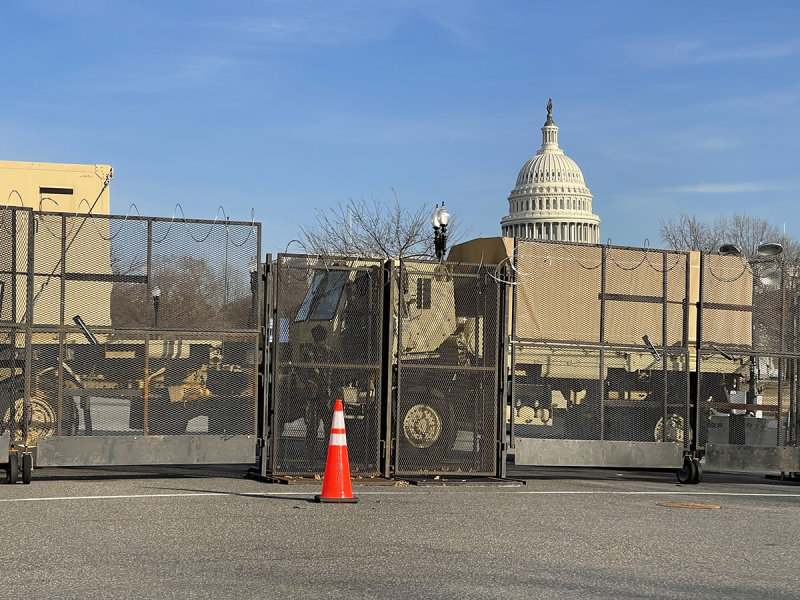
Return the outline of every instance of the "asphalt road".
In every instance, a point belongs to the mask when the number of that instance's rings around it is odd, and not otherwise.
[[[311,501],[319,486],[266,484],[245,478],[241,466],[197,469],[128,470],[38,469],[31,485],[0,486],[1,541],[6,552],[0,574],[0,597],[15,598],[475,598],[800,598],[800,518],[800,487],[757,477],[707,473],[703,484],[680,486],[673,474],[584,470],[510,470],[527,485],[446,486],[354,485],[358,505],[320,505]],[[663,506],[670,502],[707,504],[722,507],[705,509]]]

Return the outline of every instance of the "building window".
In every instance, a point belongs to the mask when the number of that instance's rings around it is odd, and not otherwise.
[[[416,303],[418,309],[431,309],[431,278],[417,278],[417,290]]]
[[[73,188],[48,187],[40,187],[40,195],[73,195]]]

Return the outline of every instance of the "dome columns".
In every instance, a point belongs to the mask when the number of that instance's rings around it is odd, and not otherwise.
[[[503,236],[520,238],[524,239],[561,241],[590,244],[599,244],[599,226],[598,222],[574,221],[539,221],[537,222],[521,222],[504,224],[502,230]]]

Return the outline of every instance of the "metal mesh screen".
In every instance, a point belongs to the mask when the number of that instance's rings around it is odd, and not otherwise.
[[[516,255],[516,285],[514,289],[512,401],[508,416],[515,437],[650,442],[681,442],[688,450],[692,435],[689,408],[690,369],[688,343],[689,254],[655,250],[563,244],[525,241],[518,244]]]
[[[444,474],[465,473],[477,475],[494,473],[497,442],[497,371],[500,286],[486,266],[422,262],[404,262],[397,273],[398,321],[398,371],[395,413],[396,433],[395,469],[397,474]]]
[[[662,353],[660,367],[651,363],[635,365],[636,355],[628,349],[567,347],[560,348],[544,345],[517,343],[514,348],[511,419],[513,414],[513,436],[534,438],[656,442],[682,442],[688,448],[690,437],[689,421],[687,353]]]
[[[383,267],[380,261],[364,259],[279,255],[277,263],[274,338],[275,379],[272,404],[273,415],[271,471],[275,474],[310,476],[324,474],[334,402],[337,398],[343,399],[350,468],[355,475],[367,476],[379,474],[381,411],[381,356],[383,345]]]
[[[702,306],[701,345],[697,419],[700,432],[699,445],[774,446],[797,446],[797,365],[798,301],[795,266],[776,257],[752,257],[704,255],[702,278]]]
[[[34,213],[33,318],[30,342],[29,445],[41,437],[209,434],[256,434],[257,394],[260,337],[258,332],[260,225],[255,223],[172,220],[152,218]]]
[[[32,212],[28,209],[0,209],[0,433],[8,433],[12,443],[23,440],[30,406],[26,399],[26,361],[30,360],[30,355],[25,350],[29,348],[30,318],[28,311],[28,301],[32,281],[30,276],[32,267],[29,242],[32,229]]]

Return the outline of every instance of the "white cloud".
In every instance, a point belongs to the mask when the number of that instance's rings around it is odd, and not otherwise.
[[[751,182],[747,183],[705,183],[667,188],[663,191],[677,193],[708,194],[729,194],[763,192],[791,189],[790,187],[784,184],[769,182]]]
[[[694,144],[698,147],[710,150],[726,150],[742,146],[740,142],[732,138],[719,136],[720,137],[710,137],[698,139]]]
[[[269,13],[268,16],[252,16],[232,20],[223,26],[250,41],[266,43],[291,43],[335,45],[357,44],[385,38],[392,30],[407,9],[408,2],[391,3],[376,1],[366,5],[356,2],[331,2],[310,1],[302,4],[278,1],[266,4],[262,13]]]
[[[741,45],[716,44],[706,39],[683,36],[657,36],[651,38],[638,40],[628,44],[626,50],[638,62],[647,66],[662,67],[686,64],[706,64],[741,61],[769,61],[793,56],[800,52],[800,40],[785,40],[749,43]]]
[[[83,77],[92,79],[92,85],[77,86],[80,90],[89,90],[91,94],[100,93],[132,93],[157,94],[201,86],[217,81],[226,74],[238,68],[237,63],[223,56],[191,56],[173,60],[163,60],[159,63],[145,64],[141,62],[118,65],[117,69],[113,74],[105,75],[101,82],[94,79],[96,73],[92,72]]]

